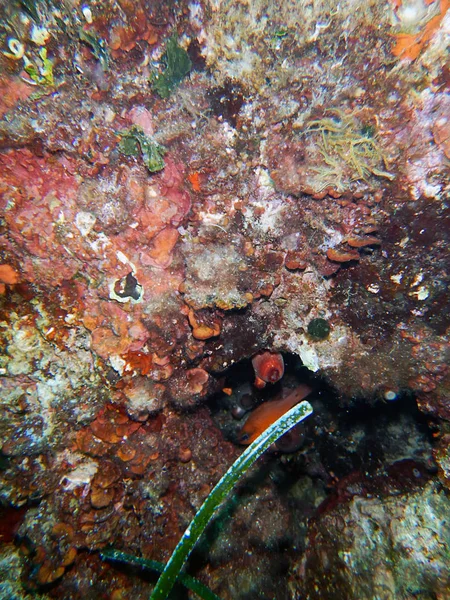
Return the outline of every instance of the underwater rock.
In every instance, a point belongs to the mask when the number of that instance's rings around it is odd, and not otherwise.
[[[448,2],[367,1],[355,9],[354,0],[326,3],[258,0],[251,5],[231,0],[169,3],[139,0],[58,3],[1,2],[0,17],[5,30],[0,56],[0,373],[2,420],[0,427],[0,496],[5,510],[24,510],[17,527],[21,555],[10,541],[0,541],[0,569],[7,594],[83,598],[89,595],[138,598],[150,595],[151,582],[101,561],[98,551],[108,545],[165,562],[196,509],[238,454],[234,418],[257,404],[272,402],[282,386],[294,388],[306,381],[345,416],[380,404],[385,415],[409,399],[420,412],[417,418],[432,442],[437,469],[429,486],[419,491],[399,486],[399,499],[376,497],[383,484],[327,520],[330,538],[352,559],[364,549],[353,547],[349,512],[363,508],[380,521],[380,553],[391,538],[400,550],[424,550],[422,529],[416,547],[399,539],[406,531],[387,532],[386,524],[410,510],[415,524],[428,505],[436,512],[436,535],[447,536],[441,517],[444,500],[435,483],[448,487],[449,420],[448,319],[449,146],[448,127]],[[215,540],[192,568],[224,598],[313,596],[323,555],[315,555],[312,543],[303,559],[309,517],[314,516],[317,501],[339,489],[339,461],[363,469],[371,459],[368,451],[355,459],[359,435],[366,443],[372,433],[362,429],[350,441],[341,438],[340,423],[324,406],[311,427],[283,441],[290,454],[271,453],[264,465],[276,465],[262,493],[257,478],[227,537]],[[385,553],[369,586],[385,577],[389,594],[395,582],[402,590],[401,557],[389,567]],[[259,379],[271,384],[255,389],[251,358],[269,353],[279,364]],[[415,593],[420,593],[420,573],[444,598],[448,581],[410,563]],[[348,563],[329,554],[343,571],[346,599],[356,595]],[[241,405],[233,368],[241,369],[252,400]],[[308,564],[305,583],[290,584],[293,565]],[[429,555],[440,566],[443,559],[433,537]],[[357,567],[377,557],[374,548]],[[327,573],[330,588],[342,580]]]
[[[363,498],[356,496],[349,502],[318,518],[310,532],[309,544],[301,563],[296,569],[297,582],[295,592],[311,599],[378,597],[394,598],[400,594],[439,594],[446,596],[450,581],[445,565],[447,561],[443,544],[450,539],[450,530],[447,519],[448,503],[445,493],[435,484],[429,483],[421,490],[410,494],[385,498]]]

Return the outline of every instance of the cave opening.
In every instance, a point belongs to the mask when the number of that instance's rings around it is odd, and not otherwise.
[[[410,487],[427,481],[436,471],[432,453],[433,445],[433,429],[428,420],[418,409],[414,395],[407,391],[399,393],[392,401],[380,396],[351,398],[341,397],[324,376],[314,373],[304,366],[296,354],[283,353],[284,373],[281,379],[260,389],[255,386],[255,374],[251,359],[245,359],[233,365],[221,375],[222,391],[210,398],[208,403],[214,420],[226,439],[235,444],[239,443],[242,430],[256,409],[264,404],[275,403],[300,386],[307,386],[311,392],[305,396],[315,410],[310,417],[287,433],[269,451],[263,461],[275,472],[280,488],[284,490],[304,476],[322,484],[326,497],[336,493],[336,487],[347,479],[361,481],[360,489],[365,493],[376,491],[378,484],[384,489],[391,485],[401,490],[403,484]]]
[[[236,444],[243,425],[257,407],[272,402],[299,386],[306,385],[312,389],[307,398],[315,412],[271,447],[245,476],[208,528],[189,561],[189,572],[200,574],[205,568],[217,578],[232,562],[235,573],[247,573],[256,565],[265,565],[266,572],[258,578],[257,590],[271,589],[271,581],[284,581],[286,575],[308,547],[312,523],[357,496],[362,498],[389,497],[423,488],[436,472],[432,451],[433,432],[424,416],[418,411],[413,394],[406,392],[398,395],[393,402],[380,398],[342,398],[324,377],[308,370],[295,354],[283,354],[284,372],[282,379],[259,390],[254,384],[255,374],[251,359],[242,360],[220,375],[224,391],[208,400],[213,419],[227,440]],[[289,597],[281,584],[278,597]],[[239,598],[256,597],[251,594],[239,594]]]

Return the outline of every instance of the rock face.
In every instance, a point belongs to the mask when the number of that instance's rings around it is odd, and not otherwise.
[[[0,2],[4,31],[0,39],[0,374],[2,418],[0,423],[1,573],[12,573],[0,594],[81,598],[92,588],[97,597],[134,598],[149,595],[151,584],[102,562],[98,551],[107,546],[164,562],[208,492],[239,453],[239,420],[261,402],[279,399],[301,384],[312,387],[315,415],[310,424],[282,440],[261,469],[235,496],[228,517],[206,539],[190,569],[226,599],[326,597],[319,583],[327,559],[326,585],[347,597],[391,598],[420,593],[444,599],[450,593],[441,546],[427,543],[425,528],[415,540],[407,541],[409,522],[431,510],[435,516],[433,536],[443,545],[448,534],[442,517],[448,502],[438,486],[450,487],[450,401],[448,355],[449,110],[447,49],[450,23],[447,0],[315,3],[289,0],[162,2],[154,0],[47,3]],[[266,353],[284,357],[284,373],[257,389],[251,359]],[[360,547],[358,527],[380,525],[372,546]],[[402,422],[411,442],[397,435],[389,451],[387,437]],[[388,471],[405,459],[411,470],[400,477]],[[387,565],[387,544],[398,549],[399,558]],[[413,468],[426,475],[427,484],[411,475]]]
[[[306,598],[391,598],[414,595],[445,597],[450,584],[449,574],[445,566],[448,560],[447,545],[450,539],[450,530],[447,519],[448,501],[443,490],[429,483],[423,490],[398,498],[381,499],[377,498],[354,498],[351,502],[332,511],[312,527],[310,542],[299,570],[299,586],[297,592]]]

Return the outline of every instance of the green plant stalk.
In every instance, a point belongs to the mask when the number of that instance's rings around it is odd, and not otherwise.
[[[122,562],[148,570],[152,570],[162,574],[166,566],[161,562],[134,556],[114,549],[105,549],[99,554],[103,560],[108,560]],[[182,572],[179,576],[179,580],[184,586],[192,591],[204,600],[219,600],[221,599],[207,587],[198,580]]]
[[[165,600],[170,592],[182,568],[190,553],[220,504],[227,496],[236,483],[266,449],[285,433],[312,413],[313,409],[306,400],[296,405],[266,429],[241,455],[232,465],[210,493],[181,538],[157,583],[149,600]]]

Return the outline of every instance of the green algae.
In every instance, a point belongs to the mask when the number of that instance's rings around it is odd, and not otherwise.
[[[159,144],[146,135],[141,127],[134,125],[130,129],[120,132],[121,138],[118,147],[120,152],[127,156],[137,156],[141,155],[145,165],[151,173],[160,171],[165,167],[164,158],[163,158],[166,151],[165,147]]]
[[[155,90],[161,98],[168,98],[173,90],[179,85],[182,79],[191,71],[192,63],[187,52],[178,45],[177,36],[172,36],[168,41],[162,59],[165,65],[165,70],[161,73],[152,77],[151,82]]]
[[[39,50],[39,60],[35,64],[25,57],[24,58],[25,63],[24,70],[36,84],[51,88],[55,86],[53,71],[53,63],[47,56],[47,49],[44,47]]]
[[[148,570],[154,571],[161,573],[164,571],[165,565],[158,561],[138,557],[113,549],[105,549],[100,553],[101,559],[119,562],[121,562]],[[187,588],[192,591],[205,600],[219,600],[221,599],[207,587],[198,580],[184,573],[180,573],[179,578],[180,582]]]
[[[97,35],[91,31],[87,31],[82,28],[79,28],[78,32],[80,40],[89,46],[96,60],[100,62],[103,71],[106,71],[109,65],[109,52],[105,41]]]
[[[322,340],[326,339],[329,335],[331,329],[330,325],[328,321],[322,318],[315,318],[310,321],[307,328],[308,333],[310,337],[316,340]]]

